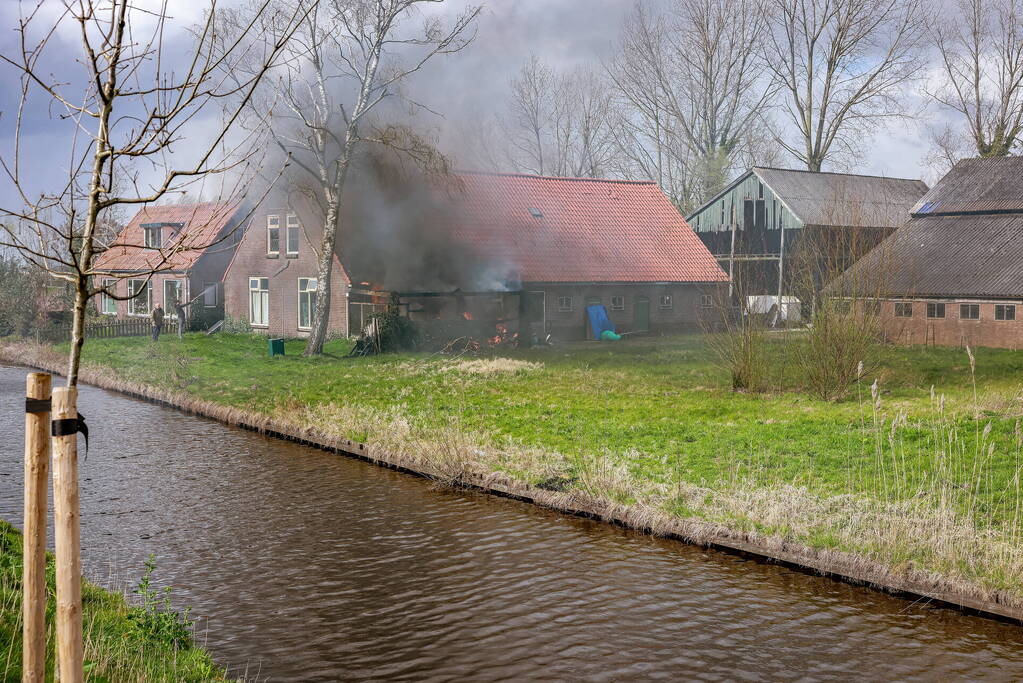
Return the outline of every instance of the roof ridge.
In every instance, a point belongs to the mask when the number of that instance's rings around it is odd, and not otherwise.
[[[517,177],[572,182],[584,182],[607,183],[637,185],[656,185],[655,181],[651,180],[639,180],[604,178],[594,178],[563,176],[556,176],[511,172],[480,171],[466,170],[454,170],[455,175],[470,175],[500,177]]]
[[[923,182],[922,178],[907,178],[903,177],[856,173],[850,173],[823,171],[812,171],[808,169],[796,169],[767,166],[753,166],[750,170],[757,170],[757,169],[821,175],[827,175],[892,180],[900,180],[912,182]]]

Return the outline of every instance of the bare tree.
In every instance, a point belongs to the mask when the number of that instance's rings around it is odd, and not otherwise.
[[[768,63],[784,95],[784,114],[794,133],[790,136],[779,133],[777,139],[783,148],[812,171],[820,171],[826,161],[856,154],[873,127],[888,119],[907,115],[903,96],[906,85],[916,77],[922,65],[917,53],[923,36],[922,0],[770,0],[769,10],[773,24],[768,43]]]
[[[1023,128],[1023,7],[1018,0],[955,0],[952,16],[943,13],[931,26],[931,34],[941,62],[941,78],[936,86],[927,91],[937,102],[956,113],[978,155],[984,157],[1009,155],[1018,142]],[[962,145],[955,131],[946,129],[934,134],[933,139],[941,155],[950,165],[960,158]]]
[[[607,83],[602,74],[585,66],[565,73],[557,73],[534,55],[526,63],[511,83],[511,97],[508,114],[501,123],[508,144],[504,152],[505,161],[518,171],[544,175],[579,177],[601,177],[609,174],[616,149],[612,132],[614,109]]]
[[[756,149],[757,129],[773,94],[761,48],[767,27],[762,0],[674,0],[665,13],[653,13],[639,3],[623,29],[618,54],[607,67],[620,96],[631,112],[628,128],[634,141],[646,141],[630,155],[640,167],[651,167],[667,192],[675,196],[688,195],[697,203],[716,193],[723,186],[737,161],[747,161]]]
[[[3,170],[21,200],[18,205],[0,207],[0,217],[6,218],[0,243],[17,251],[30,263],[74,288],[73,317],[67,379],[69,387],[77,384],[88,300],[99,294],[124,299],[98,285],[101,276],[119,276],[96,268],[96,257],[110,247],[143,248],[143,245],[112,242],[105,227],[121,208],[142,206],[202,186],[206,178],[232,176],[235,182],[224,181],[223,193],[237,200],[246,174],[259,162],[249,136],[235,136],[238,115],[269,68],[276,61],[308,7],[296,2],[257,51],[237,41],[224,47],[212,0],[203,21],[187,39],[195,43],[190,53],[173,42],[186,27],[174,26],[166,4],[142,9],[128,0],[64,0],[55,4],[41,0],[18,23],[19,46],[16,52],[0,55],[0,60],[18,73],[19,106],[13,124],[14,152],[2,161]],[[24,123],[44,105],[52,112],[53,129],[66,131],[70,139],[63,164],[70,170],[55,188],[41,190],[29,159],[41,151],[25,147]],[[173,253],[210,246],[183,240],[152,253],[148,275],[166,268]],[[217,113],[221,102],[230,98],[235,102],[200,139],[191,128],[205,113]],[[229,82],[221,74],[244,62],[250,77]],[[250,33],[269,4],[263,2],[241,30],[241,36]],[[78,52],[72,60],[63,51],[67,35],[78,37]],[[58,59],[63,69],[60,76],[53,75],[52,66]]]
[[[472,28],[481,8],[469,5],[446,27],[436,15],[426,15],[417,28],[407,26],[423,9],[442,4],[445,0],[321,0],[307,16],[287,50],[288,54],[272,87],[252,109],[271,111],[274,123],[270,131],[274,144],[293,164],[292,184],[313,197],[322,214],[323,223],[318,250],[317,294],[305,355],[319,355],[327,338],[332,291],[331,282],[338,233],[343,214],[344,187],[352,164],[362,143],[379,144],[413,154],[427,147],[421,138],[407,129],[371,122],[371,115],[386,101],[398,98],[414,110],[427,108],[403,94],[401,84],[437,56],[455,53],[465,48],[475,37]],[[283,8],[289,3],[274,0]]]

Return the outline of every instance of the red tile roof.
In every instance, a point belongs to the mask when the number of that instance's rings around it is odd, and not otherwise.
[[[95,268],[102,271],[150,271],[156,269],[182,271],[189,270],[208,248],[218,243],[218,237],[231,220],[239,213],[239,203],[209,202],[189,205],[151,205],[143,207],[119,233],[112,247],[98,256],[95,262]],[[179,223],[185,226],[172,237],[164,242],[162,250],[145,248],[143,225],[151,223]]]
[[[728,278],[684,218],[654,182],[545,177],[531,175],[459,172],[463,188],[454,236],[472,245],[480,256],[509,264],[523,282],[723,282]]]

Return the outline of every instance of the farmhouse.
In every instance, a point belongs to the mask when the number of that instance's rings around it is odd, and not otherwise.
[[[894,342],[951,346],[967,345],[1012,348],[1023,348],[1023,159],[1019,157],[965,159],[957,163],[913,208],[911,220],[853,267],[828,289],[852,297],[852,282],[871,278],[882,284],[884,294],[877,303],[885,336]]]
[[[220,283],[229,260],[243,231],[244,210],[234,203],[211,202],[186,205],[148,205],[141,209],[119,233],[110,247],[96,258],[95,267],[101,273],[102,285],[120,299],[105,295],[97,297],[96,306],[101,314],[118,318],[147,317],[158,303],[169,317],[174,317],[173,300],[186,301],[199,297],[190,307],[190,320],[210,323],[223,318],[223,303]]]
[[[348,217],[339,237],[332,286],[334,295],[329,327],[338,334],[359,334],[369,313],[392,303],[438,337],[460,333],[493,334],[495,329],[570,339],[586,336],[586,306],[600,303],[619,331],[665,333],[698,328],[702,312],[726,281],[726,276],[674,206],[653,182],[560,178],[515,174],[459,172],[451,175],[443,191],[431,191],[432,200],[407,203],[408,192],[396,193],[378,206]],[[225,277],[226,313],[246,321],[255,330],[281,336],[301,336],[309,331],[317,286],[314,246],[319,244],[318,214],[300,199],[257,213],[239,247]]]
[[[747,297],[769,295],[776,297],[794,295],[801,299],[812,298],[825,283],[871,249],[908,219],[910,209],[929,188],[920,180],[758,167],[753,167],[688,217],[690,225],[728,274],[732,294],[746,301]]]

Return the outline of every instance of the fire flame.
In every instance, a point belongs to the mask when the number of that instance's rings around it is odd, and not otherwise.
[[[462,315],[465,320],[472,320],[475,318],[474,317],[470,312],[466,311],[462,313]]]

